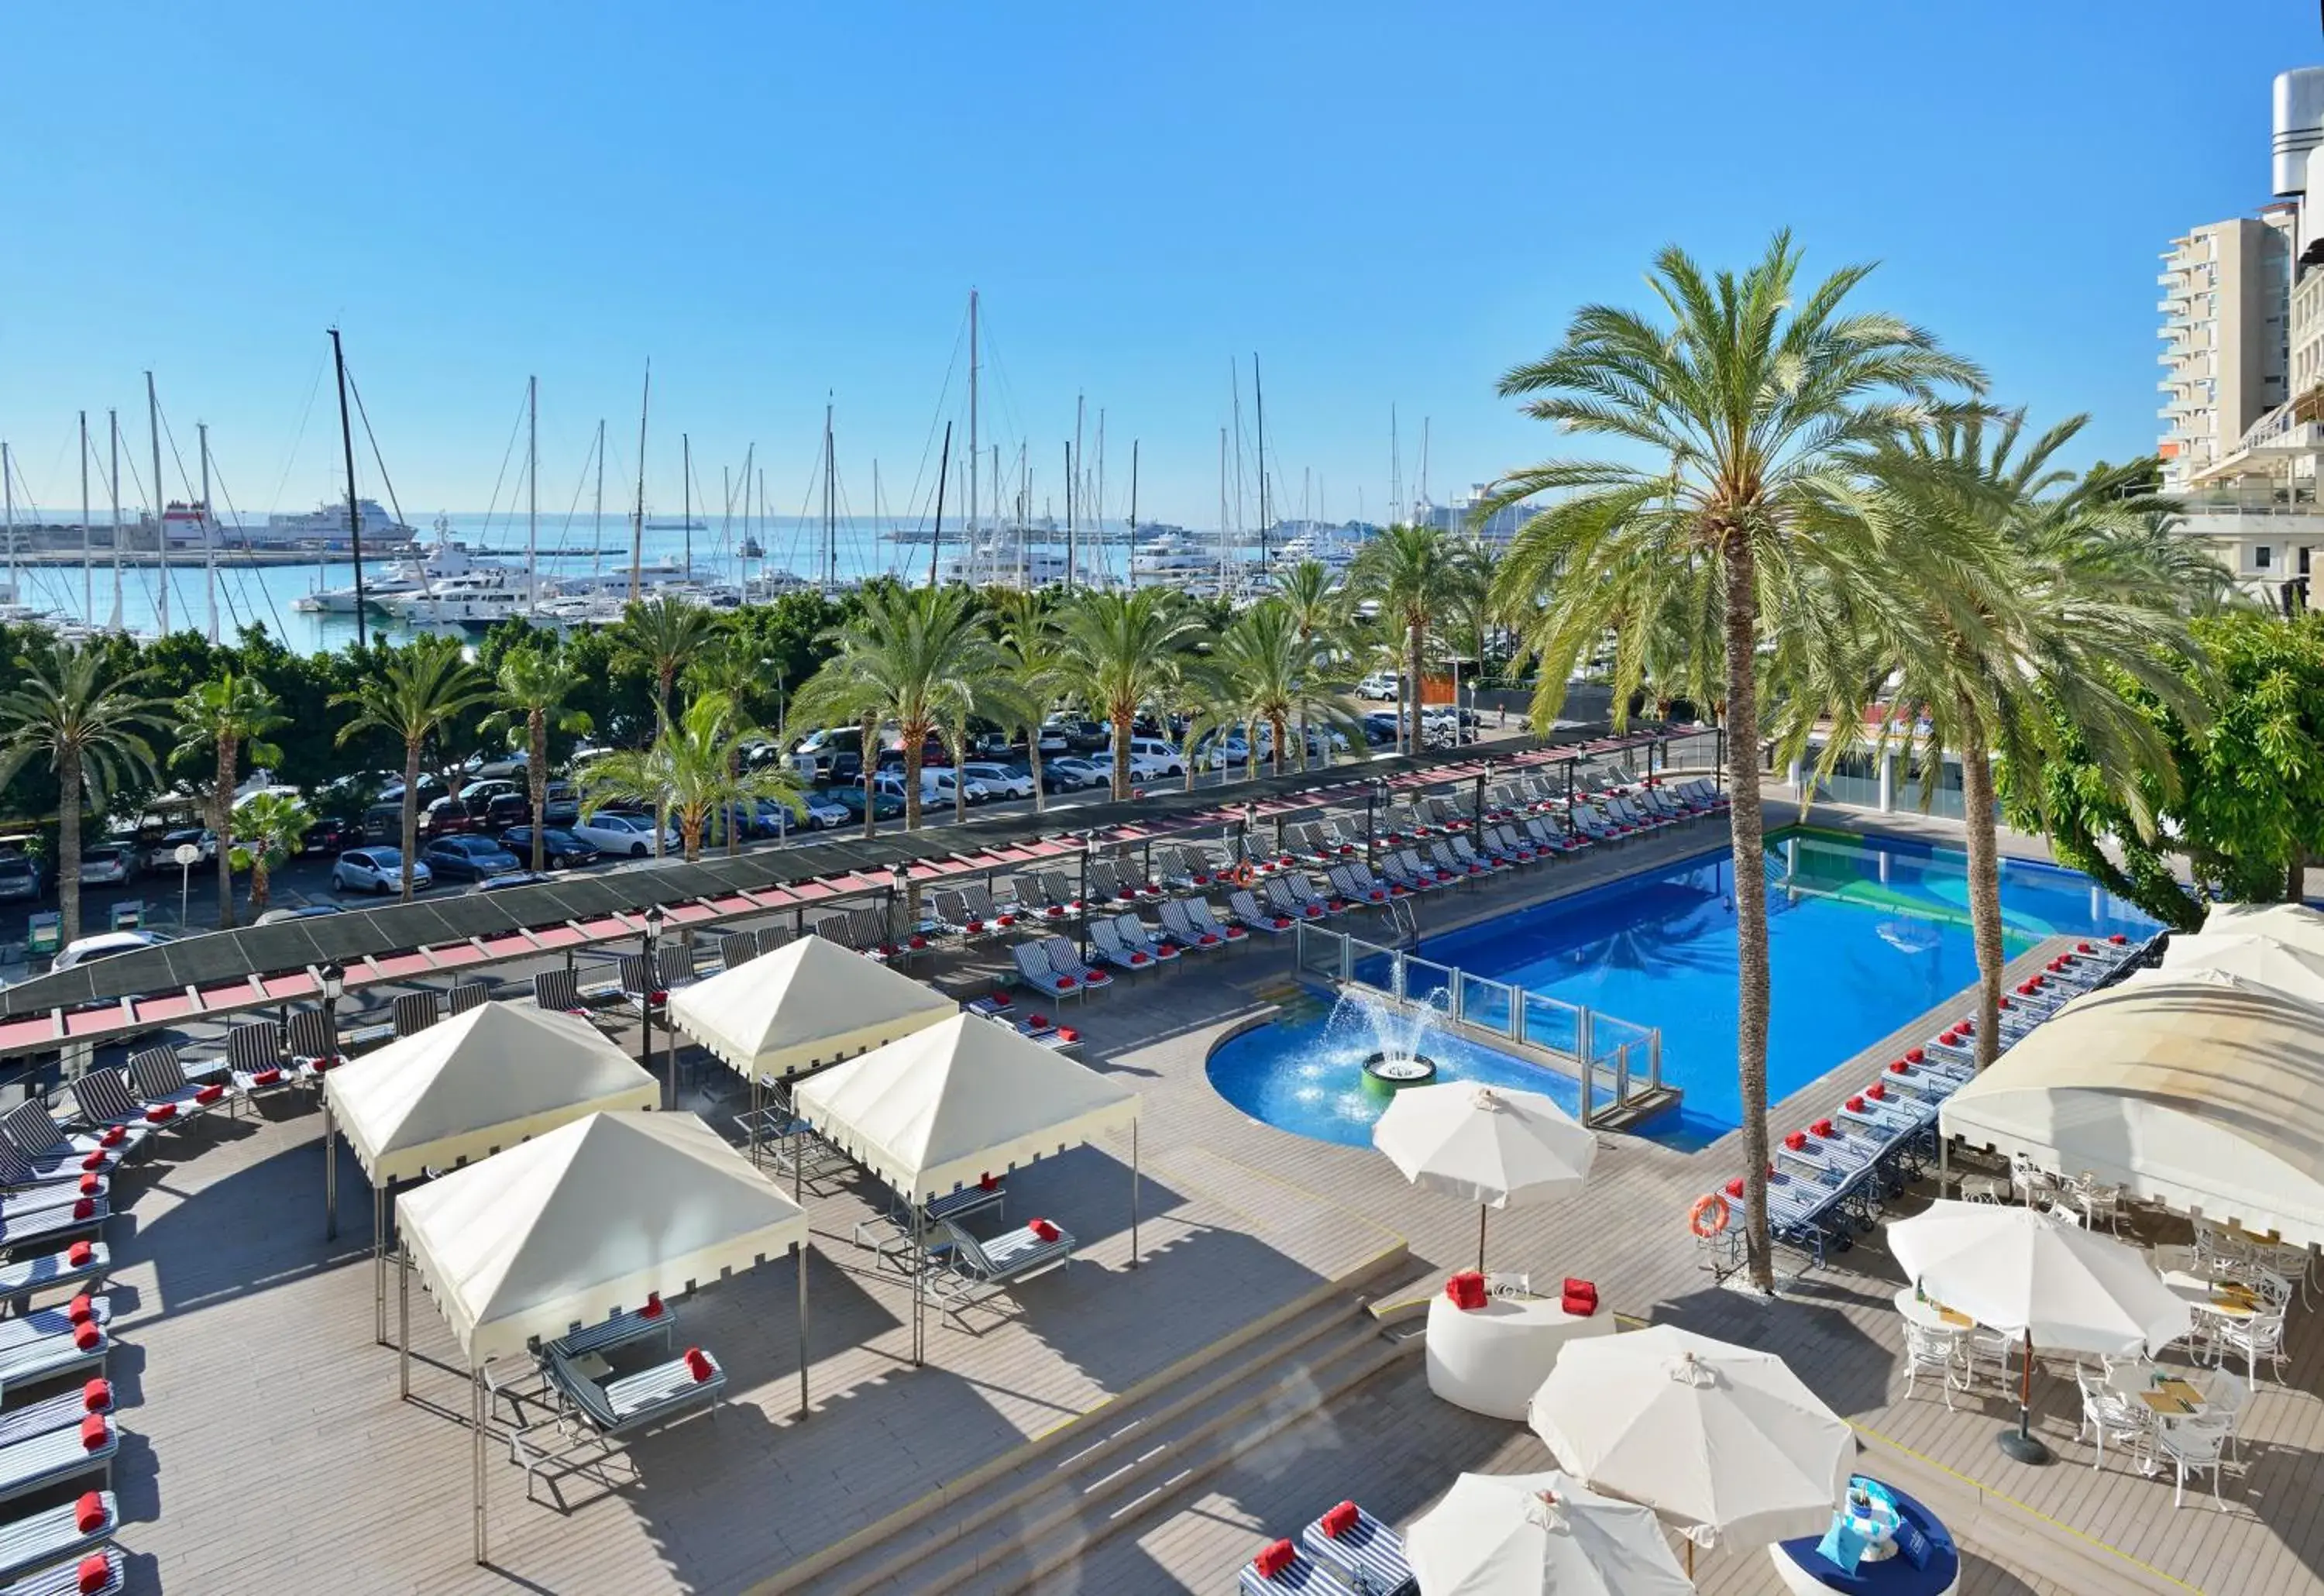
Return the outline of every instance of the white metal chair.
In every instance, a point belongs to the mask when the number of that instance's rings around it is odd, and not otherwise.
[[[2076,1375],[2081,1403],[2081,1418],[2076,1440],[2093,1433],[2097,1444],[2092,1468],[2102,1469],[2105,1446],[2109,1435],[2128,1443],[2133,1457],[2143,1455],[2149,1435],[2148,1410],[2133,1396],[2115,1387],[2106,1377],[2082,1369]]]
[[[2285,1308],[2280,1305],[2269,1306],[2246,1318],[2215,1317],[2210,1339],[2221,1367],[2226,1367],[2232,1354],[2241,1354],[2246,1361],[2246,1381],[2255,1388],[2257,1360],[2264,1356],[2269,1359],[2273,1372],[2280,1379],[2284,1358]]]
[[[2175,1470],[2174,1508],[2183,1504],[2183,1490],[2188,1472],[2211,1472],[2216,1505],[2224,1509],[2224,1502],[2219,1493],[2223,1453],[2233,1435],[2233,1421],[2226,1416],[2207,1411],[2176,1419],[2165,1419],[2157,1425],[2155,1443],[2160,1457],[2172,1462]]]
[[[1918,1375],[1925,1370],[1938,1377],[1946,1407],[1951,1411],[1954,1388],[1968,1389],[1963,1374],[1963,1338],[1960,1333],[1915,1324],[1908,1320],[1905,1324],[1906,1379],[1905,1396],[1909,1398],[1915,1388]]]
[[[2251,1392],[2245,1383],[2235,1379],[2231,1370],[2220,1369],[2199,1375],[2192,1382],[2201,1394],[2206,1414],[2218,1414],[2227,1420],[2228,1426],[2227,1448],[2230,1457],[2235,1456],[2243,1414],[2250,1400]]]

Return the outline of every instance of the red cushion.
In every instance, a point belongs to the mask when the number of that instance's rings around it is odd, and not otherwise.
[[[2126,944],[2128,939],[2126,934],[2116,933],[2109,936],[2107,939],[2109,943],[2119,946]]]
[[[1080,1040],[1080,1034],[1074,1027],[1059,1026],[1056,1034],[1060,1039],[1065,1042],[1073,1042]]]
[[[1593,1316],[1599,1306],[1598,1298],[1593,1295],[1585,1296],[1569,1293],[1561,1299],[1562,1311],[1572,1317],[1586,1317]]]
[[[1806,1133],[1798,1130],[1785,1134],[1783,1144],[1789,1149],[1797,1150],[1804,1147],[1806,1140]]]
[[[78,1531],[84,1535],[94,1534],[104,1527],[107,1515],[100,1493],[91,1490],[81,1494],[76,1502],[75,1521]],[[100,1556],[94,1560],[102,1564],[105,1560]]]
[[[88,1241],[83,1240],[73,1242],[67,1251],[68,1264],[75,1268],[88,1267],[94,1259],[94,1244]]]
[[[648,994],[648,1000],[650,1003],[657,1005],[664,1004],[668,1001],[669,994],[667,990],[657,989],[650,991]]]
[[[1092,971],[1083,978],[1084,985],[1095,986],[1110,984],[1111,975],[1101,971]]]
[[[1141,965],[1150,961],[1150,955],[1145,953],[1134,951],[1129,955],[1133,965]]]
[[[81,1444],[86,1451],[96,1451],[106,1445],[110,1438],[109,1424],[106,1416],[100,1414],[88,1414],[81,1422],[80,1430]]]
[[[108,1161],[106,1153],[101,1149],[90,1151],[81,1161],[80,1167],[86,1171],[94,1172],[101,1170],[107,1167]]]
[[[1901,1058],[1891,1061],[1887,1066],[1888,1073],[1897,1075],[1906,1074],[1910,1067],[1906,1061]]]
[[[82,1596],[93,1596],[107,1588],[112,1579],[110,1561],[105,1553],[97,1552],[85,1556],[78,1566],[76,1587]],[[85,1528],[84,1533],[93,1533],[103,1525],[103,1508],[100,1500],[97,1524]],[[96,1493],[88,1493],[89,1498],[94,1498]]]
[[[224,1096],[226,1089],[224,1085],[213,1083],[198,1088],[194,1100],[198,1105],[208,1105],[215,1102]]]
[[[80,1176],[78,1187],[80,1194],[88,1196],[96,1196],[103,1188],[103,1179],[98,1174],[89,1173]]]
[[[1014,925],[1014,918],[1012,915],[1004,914],[998,916],[994,923],[998,926],[1004,928]]]
[[[327,1056],[310,1060],[309,1065],[316,1074],[322,1074],[337,1066],[343,1061],[338,1056]]]
[[[2092,944],[2086,940],[2076,943],[2076,952],[2082,954],[2089,954],[2092,950]]]
[[[120,1146],[126,1139],[126,1128],[120,1126],[114,1126],[108,1128],[99,1139],[102,1145],[108,1148]]]
[[[1597,1296],[1597,1289],[1593,1281],[1570,1277],[1563,1281],[1563,1294],[1567,1296],[1582,1296],[1595,1300]]]
[[[270,1067],[255,1073],[252,1078],[254,1084],[261,1085],[269,1085],[279,1083],[282,1079],[283,1072],[280,1067]]]
[[[1483,1274],[1473,1270],[1457,1272],[1447,1279],[1446,1296],[1463,1311],[1481,1308],[1487,1299]]]
[[[1360,1518],[1360,1508],[1351,1500],[1343,1500],[1323,1514],[1319,1524],[1327,1537],[1336,1538],[1355,1527]]]
[[[1738,1176],[1730,1179],[1726,1183],[1725,1190],[1729,1198],[1741,1198],[1745,1194],[1746,1182],[1743,1177]]]
[[[94,1198],[81,1197],[77,1199],[71,1211],[71,1217],[78,1221],[94,1216],[96,1204]]]
[[[1272,1579],[1286,1571],[1296,1559],[1296,1548],[1289,1539],[1279,1539],[1266,1546],[1253,1560],[1253,1568],[1262,1578]]]
[[[980,1189],[988,1192],[994,1190],[998,1184],[996,1177],[987,1171],[981,1175],[978,1182]]]
[[[1069,990],[1076,984],[1076,978],[1070,975],[1060,975],[1056,978],[1058,990]]]
[[[78,1324],[94,1319],[94,1299],[88,1293],[81,1293],[72,1297],[68,1307],[68,1317],[72,1324]]]
[[[1877,1081],[1866,1088],[1863,1095],[1875,1102],[1886,1101],[1887,1093],[1885,1083]]]
[[[149,1106],[144,1112],[144,1120],[153,1123],[163,1123],[174,1120],[179,1109],[173,1102]]]
[[[1006,991],[994,991],[988,998],[988,1003],[996,1008],[1007,1008],[1011,1006],[1013,1000]]]
[[[1924,1049],[1917,1047],[1907,1050],[1904,1056],[1905,1061],[1911,1064],[1920,1064],[1926,1058]]]
[[[704,1382],[712,1378],[715,1370],[711,1361],[698,1347],[689,1347],[683,1355],[683,1359],[691,1376],[697,1382]]]
[[[1056,1241],[1061,1233],[1056,1226],[1044,1218],[1038,1217],[1028,1222],[1027,1228],[1044,1242]]]
[[[647,1319],[657,1319],[666,1312],[665,1305],[658,1292],[649,1294],[645,1304],[639,1311],[639,1316]]]
[[[1224,935],[1229,940],[1242,939],[1247,938],[1248,933],[1247,929],[1240,927],[1230,927],[1225,928]]]
[[[969,934],[981,934],[984,928],[984,922],[981,919],[973,919],[967,922],[965,928]]]
[[[102,1378],[89,1379],[85,1385],[83,1395],[85,1410],[91,1413],[100,1413],[109,1411],[113,1404],[113,1397],[109,1381]]]
[[[1288,928],[1292,922],[1288,918],[1281,917],[1276,917],[1273,923],[1277,929]]]
[[[1037,1029],[1045,1029],[1050,1024],[1048,1018],[1043,1014],[1036,1013],[1028,1016],[1027,1023]]]
[[[1949,1047],[1957,1047],[1962,1038],[1959,1030],[1948,1029],[1941,1034],[1939,1040],[1941,1044]]]
[[[73,1333],[77,1348],[83,1352],[93,1352],[99,1346],[104,1339],[101,1328],[92,1321],[77,1326]]]
[[[927,939],[924,935],[915,934],[908,938],[908,946],[915,950],[925,949],[927,946]]]
[[[1810,1129],[1816,1135],[1822,1138],[1831,1139],[1837,1135],[1832,1121],[1829,1118],[1820,1118],[1812,1123]]]

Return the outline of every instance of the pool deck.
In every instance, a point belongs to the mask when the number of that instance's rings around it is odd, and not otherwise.
[[[908,1366],[908,1293],[849,1240],[872,1194],[853,1179],[810,1194],[813,1415],[797,1418],[792,1264],[779,1261],[679,1304],[683,1339],[715,1350],[733,1379],[724,1410],[640,1443],[604,1478],[565,1481],[567,1512],[529,1501],[503,1446],[490,1455],[494,1568],[469,1563],[467,1398],[449,1336],[425,1295],[414,1294],[414,1401],[396,1399],[394,1355],[373,1344],[359,1174],[345,1160],[340,1241],[322,1242],[318,1116],[302,1107],[183,1133],[174,1151],[126,1173],[112,1231],[124,1453],[116,1470],[134,1591],[726,1591],[756,1589],[800,1560],[956,1487],[974,1467],[1118,1401],[1262,1318],[1352,1289],[1424,1292],[1474,1258],[1475,1211],[1411,1189],[1373,1152],[1293,1137],[1243,1117],[1210,1090],[1203,1066],[1216,1038],[1264,1015],[1295,981],[1287,939],[1140,976],[1071,1009],[1091,1063],[1144,1093],[1141,1267],[1129,1264],[1126,1147],[1084,1149],[1019,1174],[1010,1212],[1055,1216],[1089,1243],[1074,1269],[1032,1283],[975,1334],[933,1324],[927,1369]],[[2246,1416],[2245,1456],[2217,1513],[2204,1490],[2173,1513],[2169,1487],[2072,1444],[2071,1382],[2036,1380],[2037,1421],[2062,1460],[2042,1471],[2006,1462],[1991,1444],[2008,1407],[1997,1394],[1902,1401],[1896,1271],[1876,1234],[1766,1302],[1710,1280],[1683,1226],[1687,1204],[1733,1171],[1732,1138],[1694,1153],[1608,1135],[1583,1198],[1494,1216],[1491,1267],[1595,1278],[1610,1310],[1778,1351],[1861,1432],[1872,1471],[1891,1473],[1954,1523],[1969,1548],[1966,1593],[2199,1590],[2260,1595],[2324,1589],[2324,1340],[2314,1315],[2294,1312],[2289,1385],[2264,1384]],[[1240,1562],[1344,1496],[1402,1523],[1463,1470],[1546,1467],[1546,1453],[1519,1426],[1474,1417],[1431,1399],[1408,1356],[1211,1471],[1159,1478],[1131,1511],[1090,1518],[1079,1559],[1037,1587],[1059,1591],[1231,1591]],[[1719,844],[1720,826],[1706,824],[1450,893],[1423,910],[1430,934]],[[1750,1547],[1701,1561],[1703,1591],[1748,1596],[1779,1589],[1762,1551]],[[1776,1130],[1822,1110],[1890,1051],[1886,1042],[1776,1107]],[[993,981],[998,961],[949,956],[934,973],[963,996]],[[1816,823],[1927,835],[1917,826],[1817,811]],[[959,1589],[1022,1589],[1000,1567]]]

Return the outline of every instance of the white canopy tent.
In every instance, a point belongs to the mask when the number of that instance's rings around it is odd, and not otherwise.
[[[595,1112],[657,1107],[659,1090],[649,1074],[578,1016],[500,1002],[487,1002],[331,1070],[323,1080],[327,1236],[336,1234],[337,1172],[335,1135],[343,1130],[377,1195],[429,1171],[467,1164]],[[393,1198],[374,1199],[375,1335],[385,1340],[384,1251]]]
[[[2324,948],[2313,953],[2259,933],[2208,933],[2171,937],[2161,965],[2165,975],[2200,971],[2217,971],[2311,1003],[2324,1004]]]
[[[1946,1137],[2032,1158],[2047,1167],[2115,1182],[2135,1196],[2304,1246],[2324,1242],[2324,1010],[2213,969],[2150,971],[2072,1002],[1942,1103],[1940,1124]]]
[[[800,1364],[804,1406],[806,1360],[805,1250],[809,1233],[805,1213],[691,1113],[597,1112],[418,1189],[403,1201],[403,1225],[420,1278],[438,1301],[472,1368],[477,1561],[485,1555],[483,1470],[484,1428],[484,1366],[494,1358],[521,1356],[533,1340],[554,1338],[662,1295],[676,1295],[788,1251],[798,1252],[800,1273]]]
[[[959,1012],[957,1004],[932,988],[821,936],[804,936],[734,968],[671,992],[668,1010],[671,1023],[729,1066],[756,1081],[762,1075],[779,1078],[821,1067],[926,1029]]]
[[[1131,1265],[1137,1264],[1137,1130],[1141,1097],[1107,1076],[979,1016],[958,1015],[813,1076],[797,1090],[798,1112],[815,1130],[889,1183],[918,1213],[928,1198],[960,1190],[983,1176],[1125,1128],[1131,1133]]]
[[[2316,957],[2324,957],[2324,913],[2296,903],[2217,903],[2207,910],[2203,935],[2264,936]]]

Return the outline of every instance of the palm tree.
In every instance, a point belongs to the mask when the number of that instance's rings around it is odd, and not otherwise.
[[[673,714],[672,693],[678,672],[706,648],[719,631],[716,617],[707,609],[678,598],[664,595],[631,604],[622,623],[627,644],[644,659],[654,679],[657,707],[665,718]]]
[[[215,756],[209,795],[209,822],[216,837],[219,927],[231,928],[235,923],[231,854],[240,755],[246,751],[254,765],[280,761],[281,750],[264,740],[269,733],[291,724],[276,695],[259,679],[228,670],[185,693],[175,704],[179,754]]]
[[[1190,730],[1190,736],[1238,721],[1268,727],[1275,775],[1283,774],[1286,744],[1292,740],[1295,718],[1303,743],[1311,716],[1333,730],[1360,733],[1360,724],[1341,700],[1349,684],[1330,678],[1328,648],[1319,641],[1302,638],[1294,609],[1284,599],[1267,598],[1253,605],[1223,632],[1198,673],[1210,685],[1209,706]],[[1258,758],[1255,740],[1250,745],[1250,765],[1255,775]]]
[[[999,623],[998,660],[1002,706],[1012,713],[999,717],[1010,732],[1022,731],[1026,735],[1034,814],[1043,814],[1046,801],[1040,751],[1040,726],[1048,711],[1065,689],[1066,678],[1057,629],[1032,595],[1010,589],[995,595],[995,616]]]
[[[484,722],[485,731],[504,730],[509,744],[525,748],[531,816],[531,869],[538,872],[545,868],[547,787],[549,774],[549,733],[552,729],[586,733],[593,723],[586,713],[568,706],[567,701],[581,685],[581,675],[561,645],[528,642],[511,649],[499,664],[493,687],[503,706]]]
[[[1452,595],[1457,574],[1453,549],[1433,526],[1390,526],[1363,544],[1351,567],[1349,584],[1351,593],[1378,602],[1382,620],[1389,623],[1403,645],[1402,668],[1409,712],[1407,751],[1416,752],[1422,746],[1422,677],[1429,632]]]
[[[143,690],[148,678],[143,670],[115,671],[99,650],[84,644],[47,643],[16,662],[15,680],[0,691],[0,789],[37,756],[44,759],[58,780],[59,878],[62,941],[69,944],[80,936],[80,817],[84,807],[104,813],[111,795],[135,781],[155,780],[156,761],[146,734],[168,728],[160,706]]]
[[[1061,634],[1064,674],[1074,691],[1110,723],[1112,730],[1113,798],[1123,800],[1130,797],[1130,745],[1134,723],[1139,712],[1165,704],[1180,678],[1203,624],[1202,617],[1170,589],[1147,588],[1130,593],[1088,590],[1076,595],[1063,614]]]
[[[240,835],[232,850],[232,867],[251,871],[250,901],[254,913],[263,913],[269,904],[271,873],[300,851],[307,830],[314,824],[314,817],[301,800],[284,792],[254,793],[235,815]],[[220,838],[221,853],[226,853],[226,839]]]
[[[1633,444],[1658,464],[1557,460],[1513,473],[1496,487],[1485,512],[1541,494],[1554,495],[1517,534],[1499,578],[1499,612],[1524,619],[1526,645],[1543,665],[1533,711],[1538,723],[1554,715],[1574,662],[1594,648],[1615,616],[1657,616],[1680,599],[1722,647],[1738,943],[1738,1061],[1745,1132],[1746,1235],[1751,1278],[1762,1291],[1774,1288],[1766,1206],[1766,1047],[1769,998],[1756,661],[1762,637],[1803,631],[1793,597],[1820,582],[1845,588],[1879,582],[1886,550],[1826,506],[1846,481],[1841,455],[1925,419],[1941,386],[1977,387],[1978,368],[1937,348],[1932,336],[1888,314],[1842,312],[1842,302],[1870,268],[1846,267],[1803,295],[1794,291],[1799,258],[1786,233],[1749,270],[1708,276],[1676,246],[1661,252],[1649,280],[1670,322],[1601,305],[1581,309],[1557,349],[1504,375],[1499,392],[1525,397],[1533,418]],[[1637,684],[1636,652],[1625,650],[1617,663],[1616,715]]]
[[[867,836],[872,819],[871,786],[878,724],[894,721],[902,744],[907,829],[917,829],[921,822],[920,773],[928,736],[963,726],[1001,675],[1002,664],[973,595],[964,588],[867,589],[856,621],[826,632],[825,641],[836,650],[795,695],[794,715],[811,722],[858,719],[867,726],[865,744]]]
[[[676,721],[665,721],[652,744],[644,750],[621,750],[593,761],[580,776],[584,812],[591,814],[616,798],[643,801],[654,807],[657,829],[675,824],[686,861],[696,861],[706,829],[715,818],[731,816],[737,806],[770,799],[784,803],[797,814],[805,812],[798,780],[789,769],[774,767],[752,772],[741,769],[741,749],[763,736],[763,732],[735,714],[733,702],[722,693],[700,693]]]
[[[398,740],[404,750],[401,883],[401,900],[410,901],[417,834],[419,781],[422,747],[453,718],[489,700],[493,688],[452,638],[424,635],[392,653],[382,670],[365,678],[355,690],[333,695],[333,707],[352,707],[356,713],[337,730],[337,740],[341,745],[367,732],[381,732]]]
[[[1931,802],[1948,752],[1960,760],[1969,899],[1980,979],[1976,1045],[1979,1069],[1997,1058],[2005,950],[1994,776],[1997,755],[2034,792],[2066,727],[2075,735],[2075,753],[2119,792],[2137,792],[2137,775],[2153,770],[2167,784],[2175,767],[2161,728],[2125,697],[2125,687],[2142,688],[2191,726],[2206,719],[2200,693],[2167,659],[2201,661],[2182,610],[2202,595],[2183,586],[2190,567],[2148,535],[2158,502],[2129,484],[2147,475],[2151,462],[2102,468],[2080,479],[2052,464],[2089,420],[2070,417],[2020,447],[2025,420],[2022,411],[1943,418],[1861,452],[1857,461],[1874,484],[1858,501],[1867,516],[1888,519],[1893,545],[1919,568],[1914,579],[1887,585],[1902,602],[1858,606],[1868,655],[1826,695],[1834,725],[1820,765],[1826,772],[1859,741],[1871,684],[1916,708],[1925,729],[1903,739],[1923,770],[1923,803]],[[1893,729],[1883,725],[1876,757],[1886,759]],[[1797,749],[1806,730],[1796,724],[1787,741]],[[1795,721],[1815,702],[1803,695]]]
[[[1319,644],[1329,658],[1336,659],[1344,646],[1347,610],[1345,593],[1330,568],[1318,560],[1305,559],[1273,571],[1276,594],[1286,606],[1302,644]],[[1299,766],[1304,770],[1306,760],[1306,723],[1304,713],[1300,722]]]
[[[731,631],[710,640],[681,669],[684,682],[693,693],[719,692],[728,697],[737,715],[757,723],[763,717],[769,697],[768,683],[774,662],[759,655],[742,634]]]

